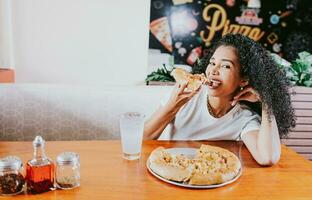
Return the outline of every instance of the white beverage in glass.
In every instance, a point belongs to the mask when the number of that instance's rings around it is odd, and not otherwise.
[[[144,122],[145,116],[142,114],[135,112],[130,112],[123,114],[120,119],[120,131],[123,156],[125,159],[132,160],[138,159],[140,158],[142,142],[143,138],[144,126]]]

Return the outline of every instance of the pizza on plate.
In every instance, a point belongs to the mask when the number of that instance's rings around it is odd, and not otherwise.
[[[175,68],[171,73],[172,77],[173,76],[177,83],[182,84],[186,82],[188,82],[187,88],[190,90],[195,90],[199,88],[200,86],[208,81],[206,77],[202,74],[192,74],[181,68]]]
[[[183,182],[187,184],[194,185],[206,185],[221,184],[229,181],[235,178],[239,173],[241,169],[241,164],[239,160],[236,155],[226,149],[209,145],[202,145],[196,152],[195,156],[192,159],[182,154],[171,155],[171,154],[167,152],[165,148],[161,147],[156,148],[151,154],[149,158],[149,166],[152,171],[165,179],[179,182]]]

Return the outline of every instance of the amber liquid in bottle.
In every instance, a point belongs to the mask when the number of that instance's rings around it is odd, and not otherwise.
[[[33,142],[34,150],[34,158],[28,162],[27,161],[26,168],[26,175],[27,189],[28,193],[35,194],[37,194],[52,190],[54,189],[54,165],[51,160],[50,160],[46,157],[44,147],[45,143],[43,139],[39,136],[37,136]]]
[[[44,166],[33,166],[32,167],[30,163],[26,163],[26,175],[28,192],[29,192],[33,194],[38,194],[43,192],[50,191],[54,186],[54,173],[53,175],[54,170],[54,166],[53,164],[49,164]]]

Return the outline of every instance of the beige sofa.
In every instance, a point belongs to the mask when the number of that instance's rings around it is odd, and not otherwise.
[[[111,86],[99,87],[43,84],[2,84],[0,87],[0,97],[1,101],[0,108],[0,140],[3,141],[11,140],[28,141],[33,139],[37,135],[41,135],[47,140],[88,140],[119,139],[119,127],[118,120],[121,113],[132,111],[143,112],[148,118],[159,105],[159,102],[162,96],[171,90],[171,86]]]
[[[136,111],[144,113],[148,118],[158,106],[161,98],[172,89],[172,86],[117,86],[113,87],[109,86],[102,87],[80,86],[41,84],[0,84],[0,141],[9,141],[21,140],[30,141],[37,135],[41,135],[47,140],[92,140],[119,139],[119,129],[118,120],[120,114],[129,111]],[[307,158],[312,160],[312,134],[311,130],[312,126],[311,122],[312,106],[311,101],[312,89],[304,87],[294,87],[296,93],[292,97],[293,103],[296,110],[297,120],[297,126],[290,134],[288,139],[283,139],[282,142]]]

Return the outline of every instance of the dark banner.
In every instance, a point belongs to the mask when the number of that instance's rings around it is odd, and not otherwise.
[[[150,36],[149,49],[157,49],[173,55],[175,64],[186,64],[192,66],[196,60],[206,54],[212,43],[227,33],[239,33],[247,36],[260,43],[267,49],[272,52],[276,53],[285,58],[291,60],[295,58],[298,52],[305,50],[311,52],[312,44],[312,38],[311,34],[312,28],[312,12],[311,5],[312,1],[306,0],[294,0],[290,1],[284,0],[276,0],[272,1],[268,0],[247,0],[243,1],[233,0],[151,0],[151,6],[150,29]]]

